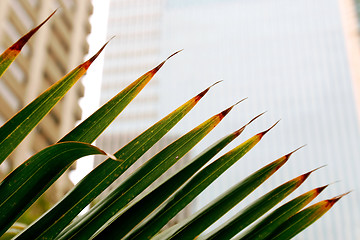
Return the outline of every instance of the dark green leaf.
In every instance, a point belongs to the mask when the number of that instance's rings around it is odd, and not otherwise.
[[[56,180],[54,178],[64,165],[65,166],[84,156],[95,154],[105,154],[103,151],[89,144],[77,142],[63,142],[48,147],[34,155],[8,175],[0,184],[0,235],[4,233],[31,204]]]
[[[116,237],[121,238],[123,237],[132,229],[159,206],[173,193],[204,165],[228,144],[238,136],[239,136],[246,126],[246,125],[233,133],[228,135],[214,144],[202,153],[190,163],[171,177],[170,177],[159,186],[135,203],[130,206],[126,211],[122,211],[120,215],[116,217],[116,220],[112,221],[110,225],[106,227],[97,237],[99,239],[108,239]],[[126,221],[126,225],[122,224]]]
[[[178,191],[152,216],[148,218],[131,232],[125,239],[142,239],[152,237],[173,217],[179,212],[224,172],[258,143],[261,139],[271,128],[254,136],[222,156],[202,170],[198,173],[184,186]]]
[[[313,205],[301,211],[294,215],[282,224],[277,228],[267,237],[264,239],[273,240],[279,240],[290,239],[303,230],[309,226],[317,220],[329,210],[330,210],[333,205],[345,195],[349,194],[347,193],[341,195],[328,200],[324,200]]]
[[[105,223],[127,204],[175,163],[192,148],[216,126],[227,114],[232,108],[231,107],[212,117],[195,128],[171,144],[145,163],[126,179],[122,184],[112,191],[109,195],[94,206],[84,218],[76,225],[66,231],[59,239],[67,239],[71,238],[76,239],[85,239],[90,237]]]
[[[285,183],[266,194],[245,208],[223,224],[208,234],[204,239],[219,239],[223,240],[230,239],[233,237],[250,224],[259,218],[278,203],[300,186],[307,178],[311,172],[307,172],[309,173],[304,174]],[[207,217],[212,217],[211,212]]]
[[[80,211],[84,208],[124,172],[128,168],[159,140],[195,106],[204,95],[208,92],[209,88],[207,88],[155,124],[114,154],[117,158],[123,160],[120,162],[115,162],[110,159],[106,160],[90,173],[71,190],[66,196],[44,215],[18,236],[18,239],[34,239],[42,236],[52,238],[58,234],[75,218]],[[39,232],[44,233],[39,237]]]
[[[283,205],[274,211],[265,218],[258,223],[242,234],[236,237],[235,239],[240,240],[259,240],[263,239],[268,236],[271,232],[290,217],[300,210],[309,203],[324,190],[328,185],[320,187],[307,192],[294,199]]]

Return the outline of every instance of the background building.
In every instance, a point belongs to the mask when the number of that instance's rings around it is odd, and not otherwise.
[[[83,61],[83,57],[88,51],[88,45],[86,39],[91,29],[89,22],[89,18],[93,10],[91,0],[0,0],[0,51],[2,52],[23,35],[47,18],[58,7],[58,12],[36,33],[0,80],[0,124],[2,124],[52,84]],[[82,97],[84,89],[82,83],[77,83],[57,106],[41,121],[39,125],[23,142],[2,166],[2,172],[6,173],[20,164],[30,156],[47,146],[56,142],[66,133],[74,127],[76,121],[81,118],[81,109],[77,101]],[[73,185],[69,179],[68,174],[64,174],[46,194],[46,198],[52,203],[56,201],[68,191]]]
[[[116,0],[110,2],[107,39],[115,35],[116,37],[107,47],[105,54],[104,61],[103,80],[101,88],[101,104],[106,102],[121,90],[143,74],[154,67],[161,62],[160,58],[161,46],[161,35],[162,19],[164,0]],[[140,94],[131,103],[97,140],[97,145],[106,151],[111,152],[115,152],[138,135],[144,130],[162,117],[159,111],[159,82],[157,74]],[[179,134],[171,134],[166,136],[143,156],[101,195],[105,196],[133,171],[142,164],[180,136]],[[176,223],[180,219],[190,214],[192,208],[188,207],[181,212],[170,224]],[[178,164],[183,164],[189,160],[189,155],[186,155]],[[95,165],[97,165],[105,158],[99,157],[95,157]]]
[[[219,136],[238,128],[250,118],[263,111],[268,110],[265,116],[253,123],[244,133],[242,140],[266,128],[279,119],[283,120],[250,153],[197,199],[197,204],[200,208],[221,192],[261,166],[306,143],[306,148],[296,153],[288,163],[262,187],[245,201],[248,202],[285,181],[324,164],[329,166],[314,173],[308,180],[293,196],[314,188],[338,180],[342,181],[329,187],[318,199],[324,199],[352,189],[359,189],[359,182],[356,169],[359,169],[360,139],[353,85],[360,80],[352,74],[360,66],[349,62],[350,57],[359,59],[360,55],[347,44],[350,36],[344,33],[353,27],[352,41],[358,43],[358,27],[348,25],[350,20],[354,21],[356,16],[353,2],[320,0],[315,2],[306,0],[287,1],[283,0],[267,0],[245,1],[241,0],[215,1],[168,1],[164,10],[162,38],[163,56],[168,52],[180,48],[185,48],[184,52],[174,59],[177,63],[165,67],[162,72],[163,79],[172,79],[173,84],[161,80],[160,101],[169,105],[180,101],[184,97],[173,93],[187,89],[200,88],[220,79],[224,79],[224,83],[216,87],[203,103],[202,109],[212,114],[244,97],[249,99],[237,107],[214,132],[212,136]],[[356,192],[345,198],[317,223],[296,239],[360,239],[360,194]],[[203,114],[195,113],[184,121],[203,118]],[[207,146],[212,140],[211,136],[202,143]],[[241,204],[230,215],[245,205]]]
[[[281,118],[280,124],[274,129],[248,154],[198,198],[196,202],[197,208],[201,208],[215,197],[257,169],[304,144],[309,145],[295,154],[287,164],[263,186],[232,211],[230,215],[243,206],[281,183],[327,163],[326,169],[317,170],[293,196],[338,180],[342,181],[329,187],[317,200],[325,199],[350,190],[355,190],[351,195],[343,199],[319,221],[295,239],[360,239],[360,195],[359,191],[360,183],[357,173],[360,156],[359,112],[360,78],[359,24],[354,1],[322,0],[317,1],[303,0],[191,0],[145,1],[113,0],[110,5],[109,26],[108,36],[117,35],[105,54],[102,103],[106,101],[122,88],[175,51],[184,48],[183,52],[172,59],[160,70],[156,77],[130,105],[99,142],[108,142],[103,147],[112,153],[120,148],[108,143],[112,141],[116,146],[122,135],[138,133],[198,92],[218,80],[225,79],[224,83],[215,87],[179,125],[168,133],[174,136],[179,136],[209,117],[245,97],[250,98],[238,106],[224,120],[193,152],[198,152],[222,136],[239,128],[254,116],[266,110],[267,114],[249,126],[234,146],[251,136],[265,129]],[[107,146],[114,146],[111,150]]]

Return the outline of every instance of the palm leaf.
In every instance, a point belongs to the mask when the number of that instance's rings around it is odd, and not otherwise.
[[[206,235],[205,239],[230,239],[237,234],[254,221],[259,218],[278,203],[300,186],[308,177],[314,170],[313,170],[289,181],[276,188],[249,205],[226,222],[208,234]]]
[[[77,215],[81,210],[85,207],[108,186],[140,157],[152,146],[160,139],[193,108],[208,91],[212,86],[206,89],[163,118],[114,154],[117,158],[123,160],[120,162],[115,162],[110,159],[108,159],[101,164],[90,173],[71,190],[66,196],[44,215],[26,229],[23,233],[18,236],[18,239],[26,239],[40,237],[38,232],[42,232],[44,236],[54,237],[68,225]]]
[[[15,115],[0,128],[0,164],[4,161],[18,145],[40,121],[55,105],[79,79],[87,70],[92,63],[106,46],[107,42],[96,54],[87,61],[81,64],[57,82],[50,87],[34,100]]]
[[[106,154],[101,150],[88,144],[77,142],[63,142],[48,147],[34,155],[8,175],[0,184],[0,235],[4,233],[31,204],[48,188],[55,179],[54,178],[62,168],[62,166],[73,162],[81,157],[93,154]]]
[[[7,49],[0,55],[0,77],[2,76],[7,69],[16,58],[19,54],[24,46],[28,41],[45,23],[55,14],[56,10],[49,16],[49,17],[36,27],[31,30],[26,34],[20,38],[20,39]]]
[[[173,217],[179,212],[197,196],[231,166],[236,162],[255,146],[261,139],[274,125],[271,128],[256,135],[241,144],[222,156],[202,170],[198,173],[185,185],[178,191],[152,216],[147,219],[127,235],[125,239],[140,239],[152,237]]]
[[[169,59],[173,56],[180,52],[181,50],[172,54],[166,59],[157,66],[140,77],[128,86],[106,103],[94,113],[85,120],[74,129],[61,139],[60,141],[78,141],[92,143],[106,128],[123,110],[140,92],[150,81],[153,77],[160,69],[165,63]]]
[[[132,174],[119,186],[115,189],[105,198],[95,205],[79,223],[72,228],[67,230],[65,234],[59,239],[66,239],[70,238],[77,239],[84,239],[90,237],[105,223],[112,217],[123,207],[127,204],[140,193],[150,184],[154,181],[169,168],[174,164],[192,148],[216,126],[228,113],[233,107],[232,105],[231,107],[212,117],[207,120],[165,148],[145,163]]]
[[[290,239],[297,234],[306,228],[317,220],[329,210],[331,209],[334,204],[344,196],[350,192],[343,194],[333,198],[321,201],[297,213],[291,217],[277,228],[267,237],[264,239],[275,240],[286,239]]]
[[[156,188],[138,201],[122,212],[108,226],[104,225],[104,230],[96,237],[106,239],[115,236],[119,238],[123,237],[133,228],[165,201],[167,198],[179,188],[194,174],[221,150],[243,132],[246,126],[256,118],[260,116],[260,115],[238,130],[228,135],[214,144],[202,153],[182,169],[178,171],[175,175],[169,178]],[[126,225],[122,224],[126,221]]]
[[[179,239],[185,236],[197,236],[218,219],[239,202],[247,196],[273,174],[282,166],[286,163],[290,156],[293,152],[288,154],[265,166],[240,182],[214,200],[202,209],[197,212],[186,221],[178,227],[174,234],[173,234],[168,238],[175,239]],[[192,227],[192,231],[188,230]]]
[[[323,191],[327,186],[327,185],[309,191],[303,194],[283,205],[274,211],[265,218],[245,232],[234,238],[240,240],[259,240],[263,239],[268,236],[271,232],[290,217],[300,210],[309,203]]]

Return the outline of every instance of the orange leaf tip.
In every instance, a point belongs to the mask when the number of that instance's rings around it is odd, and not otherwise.
[[[172,54],[168,57],[162,62],[160,64],[150,71],[151,72],[153,73],[151,74],[155,74],[165,63],[165,62],[175,55],[182,51],[184,49],[177,51],[176,52]]]
[[[17,51],[20,51],[22,48],[27,42],[42,26],[54,15],[57,10],[57,8],[51,15],[40,24],[36,27],[31,30],[26,34],[23,36],[9,48],[9,49]]]

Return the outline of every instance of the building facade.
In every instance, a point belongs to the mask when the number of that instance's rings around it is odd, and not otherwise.
[[[113,36],[117,36],[107,47],[105,54],[103,76],[101,91],[101,104],[106,102],[121,90],[146,72],[150,70],[160,63],[163,59],[160,58],[161,48],[161,38],[162,16],[165,2],[161,0],[114,0],[110,2],[107,39]],[[149,83],[110,126],[104,132],[97,141],[98,146],[108,152],[115,152],[157,121],[165,115],[160,114],[159,107],[159,73],[158,72]],[[169,133],[153,147],[111,185],[100,197],[105,196],[114,188],[133,172],[134,170],[169,144],[182,135]],[[191,206],[185,209],[169,223],[171,225],[176,223],[181,219],[183,219],[191,213]],[[190,159],[188,154],[172,169],[184,164]],[[97,165],[104,159],[101,157],[95,157],[95,165]],[[167,175],[157,180],[155,184],[167,177]],[[171,169],[168,173],[172,173]]]
[[[91,30],[89,18],[93,10],[91,0],[0,0],[0,51],[3,52],[23,35],[47,18],[55,9],[59,8],[57,12],[33,37],[23,49],[21,53],[0,80],[0,123],[2,124],[28,103],[71,70],[82,62],[85,55],[88,51],[88,44],[86,39]],[[82,113],[78,101],[83,95],[84,88],[80,81],[68,93],[59,103],[40,123],[15,151],[4,163],[2,168],[3,174],[16,167],[29,157],[45,147],[56,142],[75,126],[75,122],[80,119]],[[56,183],[47,197],[51,202],[55,202],[73,186],[67,174],[64,174]]]
[[[113,42],[105,55],[102,102],[106,101],[122,88],[172,53],[180,49],[185,49],[163,67],[154,79],[129,106],[99,142],[108,142],[101,147],[113,153],[121,147],[105,148],[113,143],[117,146],[122,134],[139,132],[201,90],[220,79],[224,79],[223,83],[215,87],[199,104],[171,133],[178,137],[199,123],[245,97],[249,98],[235,108],[209,136],[197,146],[194,153],[199,152],[221,137],[239,128],[254,116],[268,109],[266,114],[247,128],[237,144],[265,129],[281,118],[280,124],[265,136],[259,144],[200,196],[196,200],[196,208],[199,209],[230,187],[257,169],[304,144],[309,145],[295,154],[283,168],[230,213],[230,216],[251,201],[284,182],[327,163],[327,168],[314,172],[304,185],[291,196],[297,196],[311,189],[339,180],[342,182],[330,186],[317,200],[322,200],[360,187],[358,175],[360,152],[359,114],[360,84],[359,18],[356,13],[356,1],[322,0],[317,1],[303,0],[288,1],[283,0],[192,0],[142,1],[114,0],[110,5],[109,28],[108,36],[119,35],[118,39]],[[295,239],[360,239],[360,193],[355,191],[336,205],[319,221],[299,235]]]
[[[162,74],[163,79],[172,79],[173,85],[161,80],[160,102],[170,105],[184,97],[173,93],[187,89],[200,88],[220,79],[224,79],[223,83],[216,86],[204,101],[203,109],[210,115],[245,97],[249,98],[235,108],[212,133],[218,137],[234,130],[259,113],[267,110],[267,113],[247,128],[238,143],[265,129],[279,119],[282,119],[278,125],[268,133],[260,143],[197,199],[197,208],[201,208],[215,197],[257,169],[304,144],[308,146],[296,153],[284,167],[224,218],[221,222],[233,214],[245,205],[280,184],[312,169],[326,164],[328,166],[312,174],[305,184],[291,196],[296,196],[315,187],[339,180],[340,182],[329,187],[319,196],[318,200],[329,198],[352,189],[359,189],[360,183],[356,169],[359,169],[360,147],[359,120],[357,112],[359,106],[356,102],[360,95],[358,89],[359,79],[359,29],[354,1],[322,0],[317,1],[299,0],[294,1],[276,0],[181,1],[169,0],[166,4],[163,17],[162,40],[163,53],[180,48],[186,49],[175,59],[176,64],[164,67]],[[302,233],[295,239],[360,239],[360,194],[354,192],[342,200],[321,219]],[[186,120],[201,119],[203,114],[195,113]],[[210,137],[203,142],[203,148],[214,140]]]

